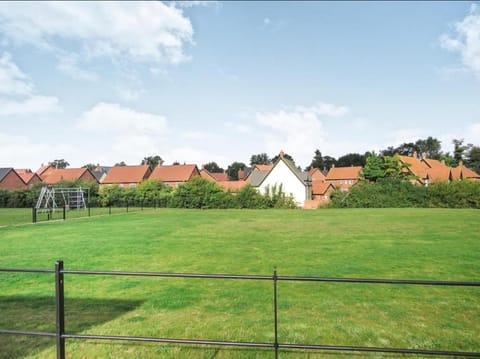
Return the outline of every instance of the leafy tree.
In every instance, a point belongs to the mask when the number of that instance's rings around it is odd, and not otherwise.
[[[104,206],[122,205],[124,201],[125,195],[125,188],[121,187],[117,185],[113,185],[109,186],[104,186],[99,189],[99,195],[100,203]]]
[[[63,169],[67,168],[70,164],[66,161],[63,159],[57,159],[50,163],[51,166],[59,169]]]
[[[156,156],[150,156],[144,157],[141,163],[142,164],[148,163],[149,167],[153,170],[158,164],[162,164],[163,162],[162,158],[158,155],[154,155]]]
[[[238,180],[238,171],[240,170],[244,170],[246,166],[244,163],[240,162],[233,162],[232,164],[228,166],[227,171],[227,173],[229,180]]]
[[[307,168],[306,170],[310,170],[312,168],[317,168],[323,170],[325,166],[323,158],[321,153],[320,150],[316,149],[315,152],[314,156],[311,163]]]
[[[398,155],[390,156],[382,156],[378,155],[373,151],[367,158],[365,166],[362,170],[361,175],[364,179],[374,182],[382,178],[405,178],[408,176],[408,172],[403,169],[408,167],[408,164],[401,164],[400,160]]]
[[[226,200],[223,193],[225,193],[217,183],[198,176],[193,178],[189,181],[181,185],[174,191],[172,199],[171,206],[178,208],[195,208],[199,209],[204,208],[219,208],[217,201],[221,202],[224,207]],[[234,206],[232,197],[232,201],[231,207]]]
[[[380,151],[381,155],[384,156],[393,156],[397,154],[405,156],[413,156],[414,152],[420,152],[418,151],[418,147],[415,143],[409,142],[411,143],[404,143],[396,147],[389,146],[387,149]]]
[[[224,171],[224,169],[218,166],[219,165],[215,162],[210,162],[204,165],[203,164],[203,168],[207,170],[208,172],[213,173],[223,173]]]
[[[469,168],[476,172],[480,174],[480,147],[478,146],[471,146],[468,151],[466,155],[466,163]]]
[[[384,162],[382,157],[378,155],[373,151],[370,156],[366,158],[366,163],[364,167],[361,172],[360,176],[365,179],[370,181],[375,182],[380,178],[384,178],[385,176]]]
[[[115,163],[114,167],[115,166],[126,166],[126,163],[123,161],[122,161],[118,163]]]
[[[440,160],[442,155],[441,147],[441,143],[442,142],[437,139],[430,136],[428,138],[424,140],[420,139],[415,142],[415,145],[419,154],[421,154],[425,153],[427,157],[428,158]]]
[[[454,157],[451,156],[449,152],[442,154],[440,159],[444,161],[446,166],[455,167],[457,164],[457,162]]]
[[[345,155],[338,158],[336,162],[336,166],[342,167],[355,166],[364,166],[366,162],[366,156],[358,153],[350,153]]]
[[[162,197],[162,193],[166,192],[167,193],[171,192],[171,188],[163,183],[162,181],[155,179],[145,180],[140,182],[136,188],[136,197],[140,202],[147,203],[151,204],[158,200]]]
[[[250,161],[250,165],[253,166],[258,164],[259,165],[268,165],[272,163],[272,162],[266,153],[262,153],[258,154],[255,154],[251,156]]]
[[[286,159],[290,160],[291,162],[295,164],[295,162],[292,156],[286,153],[284,153],[283,157]],[[271,161],[271,163],[273,163],[277,162],[280,157],[279,153],[278,155],[274,156]]]
[[[86,168],[90,170],[90,171],[94,171],[95,169],[96,167],[97,169],[97,165],[90,163],[87,164],[83,166],[82,167],[82,168]]]
[[[250,185],[246,185],[240,189],[237,193],[235,197],[236,203],[237,208],[267,208],[267,204],[264,198],[255,188]]]
[[[330,170],[331,167],[333,167],[333,165],[336,165],[336,161],[337,162],[335,158],[327,155],[323,157],[324,167],[326,170]]]
[[[464,145],[463,146],[464,139],[453,139],[452,143],[454,144],[454,151],[453,156],[457,164],[461,161],[463,161],[464,153],[468,148],[468,146]]]

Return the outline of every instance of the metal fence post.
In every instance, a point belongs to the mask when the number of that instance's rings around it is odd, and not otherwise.
[[[92,216],[91,215],[90,210],[90,204],[88,201],[87,205],[88,211],[88,217]]]
[[[109,207],[109,215],[111,215],[111,204]]]
[[[66,218],[66,207],[64,204],[63,209],[63,220],[67,219]]]
[[[127,199],[126,204],[126,211],[128,214],[129,208],[129,203]]]
[[[273,277],[274,291],[274,343],[275,355],[275,359],[278,359],[278,349],[279,345],[278,340],[278,316],[277,295],[277,269],[278,268],[274,267]]]
[[[64,314],[64,285],[63,264],[63,260],[58,260],[55,264],[55,281],[56,303],[56,345],[57,359],[65,359],[65,338],[62,337],[65,331]]]
[[[36,208],[34,207],[32,207],[32,222],[35,223],[37,222],[36,213]]]

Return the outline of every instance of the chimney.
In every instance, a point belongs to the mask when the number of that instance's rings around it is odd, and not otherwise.
[[[284,156],[284,152],[282,149],[279,154],[282,159]]]
[[[244,178],[244,170],[239,170],[238,173],[238,178],[239,180],[243,180]]]
[[[442,158],[441,163],[442,165],[446,165],[445,162],[444,158],[443,160]]]
[[[459,167],[463,166],[463,162],[461,159],[459,162],[459,166],[458,164]]]
[[[332,164],[331,168],[335,168],[335,164]]]
[[[426,152],[422,152],[422,154],[421,155],[423,160],[426,160],[427,159]]]
[[[418,156],[417,157],[417,153],[418,152],[414,151],[412,156],[413,158],[417,158]]]

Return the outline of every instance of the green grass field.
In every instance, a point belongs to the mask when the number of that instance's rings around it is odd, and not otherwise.
[[[0,227],[5,226],[19,225],[23,224],[32,223],[32,208],[0,208]],[[90,209],[90,216],[99,216],[119,214],[123,214],[127,213],[126,207],[111,207],[110,209],[107,207],[95,207]],[[82,209],[78,210],[66,210],[66,220],[78,218],[88,217],[89,214],[87,209]],[[50,217],[51,220],[63,220],[63,208],[58,208]],[[47,212],[38,211],[37,216],[37,221],[40,222],[49,220]],[[130,213],[134,212],[151,210],[154,208],[129,207],[128,212]]]
[[[0,228],[0,267],[53,268],[55,260],[64,259],[66,269],[254,274],[271,274],[276,265],[280,275],[480,281],[480,212],[476,210],[420,209],[294,210],[159,210]],[[480,352],[480,288],[279,282],[279,341],[285,343],[402,347]],[[80,333],[269,342],[273,341],[272,282],[66,275],[66,330],[70,333]],[[52,274],[0,273],[0,328],[54,331],[54,283]],[[67,358],[273,358],[271,350],[202,347],[77,340],[67,340]],[[0,335],[0,358],[55,358],[54,340]],[[285,351],[280,351],[280,358],[403,358],[407,356],[354,353]]]

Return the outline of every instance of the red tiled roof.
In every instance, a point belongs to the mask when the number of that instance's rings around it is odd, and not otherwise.
[[[212,180],[217,181],[228,181],[228,175],[226,172],[218,173],[210,172],[207,170],[205,169],[201,169],[200,172],[201,177]]]
[[[426,170],[427,175],[431,182],[436,182],[447,181],[450,179],[450,175],[451,171],[449,167],[445,166],[436,166]]]
[[[459,179],[476,178],[480,178],[480,175],[475,172],[462,164],[454,168],[452,168],[452,175],[453,179],[457,180]]]
[[[327,192],[330,187],[333,189],[334,189],[334,187],[331,183],[318,180],[312,180],[312,194],[315,195],[323,195]]]
[[[438,160],[426,158],[425,157],[422,161],[426,163],[430,168],[438,168],[442,167],[442,168],[446,167],[448,168],[448,166],[446,166],[444,162]]]
[[[40,175],[44,172],[49,168],[52,166],[49,164],[46,165],[42,164],[40,168],[35,172],[39,175]]]
[[[216,181],[215,180],[215,179],[210,172],[204,169],[200,170],[200,175],[201,177],[207,179]]]
[[[147,178],[151,171],[148,165],[139,165],[137,166],[116,166],[112,167],[103,180],[101,184],[110,184],[133,183],[138,183]]]
[[[216,180],[217,181],[228,181],[228,174],[224,172],[222,173],[210,173]]]
[[[320,180],[324,181],[326,177],[325,176],[320,169],[316,168],[311,168],[309,171],[309,175],[311,176],[312,180]]]
[[[361,166],[352,166],[348,167],[332,167],[327,174],[326,178],[327,182],[329,180],[354,179],[358,179],[362,168]]]
[[[218,181],[218,184],[226,190],[230,190],[234,192],[238,191],[239,190],[248,184],[248,181],[242,181],[244,180],[240,181]]]
[[[48,176],[43,179],[44,182],[48,184],[55,184],[61,181],[74,181],[80,179],[89,170],[86,168],[67,168],[65,169],[56,169],[51,172]],[[92,180],[95,180],[95,177],[91,174]]]
[[[255,165],[254,166],[254,170],[255,168],[262,171],[268,171],[272,169],[273,167],[273,165],[267,165],[257,164]]]
[[[29,169],[15,169],[15,170],[17,173],[27,185],[35,176],[37,179],[37,181],[41,181],[40,175],[39,177],[38,174],[33,172]]]
[[[426,170],[430,167],[424,162],[415,157],[406,156],[400,155],[399,157],[401,162],[407,164],[409,164],[408,169],[413,175],[417,176],[421,179],[425,179],[427,175],[427,174]]]
[[[196,165],[192,164],[188,165],[161,165],[156,167],[151,174],[150,178],[156,179],[165,182],[185,182],[189,180],[194,176],[200,174]]]

